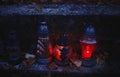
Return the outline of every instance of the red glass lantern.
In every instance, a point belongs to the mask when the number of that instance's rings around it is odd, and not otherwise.
[[[92,55],[92,54],[95,50],[95,46],[96,42],[95,41],[93,42],[85,42],[85,40],[81,42],[82,50],[82,58],[86,59],[90,59]]]
[[[79,42],[81,42],[82,52],[82,58],[85,59],[91,59],[92,55],[92,54],[95,50],[96,41],[95,34],[94,27],[90,26],[88,27],[87,27],[84,37],[82,41]]]

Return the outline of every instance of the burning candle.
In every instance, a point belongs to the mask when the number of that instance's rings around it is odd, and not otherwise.
[[[85,59],[90,59],[92,56],[92,54],[95,50],[96,41],[95,34],[94,27],[90,26],[88,27],[87,27],[83,40],[81,40],[82,52],[82,58]]]

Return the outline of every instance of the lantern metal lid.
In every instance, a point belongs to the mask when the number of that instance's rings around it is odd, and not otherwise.
[[[49,35],[48,26],[47,27],[46,22],[40,22],[40,25],[38,29],[38,35],[43,38],[45,38]]]

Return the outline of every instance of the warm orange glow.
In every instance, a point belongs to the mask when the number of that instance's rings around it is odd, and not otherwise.
[[[51,61],[53,60],[53,47],[51,43],[49,43],[48,47],[49,55],[48,60]]]
[[[60,50],[64,47],[57,45],[56,45],[54,49],[54,55],[57,60],[61,61],[60,54],[61,56],[61,51]]]
[[[49,55],[52,55],[53,53],[53,48],[51,43],[50,42],[48,47],[49,53]]]
[[[62,61],[61,56],[60,58],[61,54],[61,50],[63,49],[63,46],[56,45],[53,51],[53,53],[56,59],[60,61]],[[68,46],[65,47],[68,48],[69,48],[68,54],[66,55],[67,59],[71,58],[72,52],[72,48],[71,48]]]

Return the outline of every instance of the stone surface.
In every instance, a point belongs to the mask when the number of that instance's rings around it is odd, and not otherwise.
[[[0,15],[6,16],[7,15],[120,15],[120,6],[118,5],[85,5],[81,4],[83,5],[77,4],[47,4],[49,5],[41,4],[42,5],[38,4],[29,4],[27,5],[8,5],[4,6],[6,5],[1,5],[0,8]]]
[[[82,66],[78,71],[76,67],[75,67],[69,70],[69,73],[73,73],[86,74],[96,74],[107,73],[105,74],[110,73],[109,70],[110,69],[109,66],[102,65],[104,66],[98,65],[96,65],[92,67],[86,67]],[[24,70],[29,71],[33,70],[37,72],[44,71],[44,72],[48,72],[50,70],[45,66],[47,65],[33,64],[31,68],[26,69]],[[59,66],[57,69],[53,70],[50,71],[52,72],[64,72],[64,68],[66,67]],[[16,65],[15,68],[17,70],[21,70],[20,67],[20,65]]]

